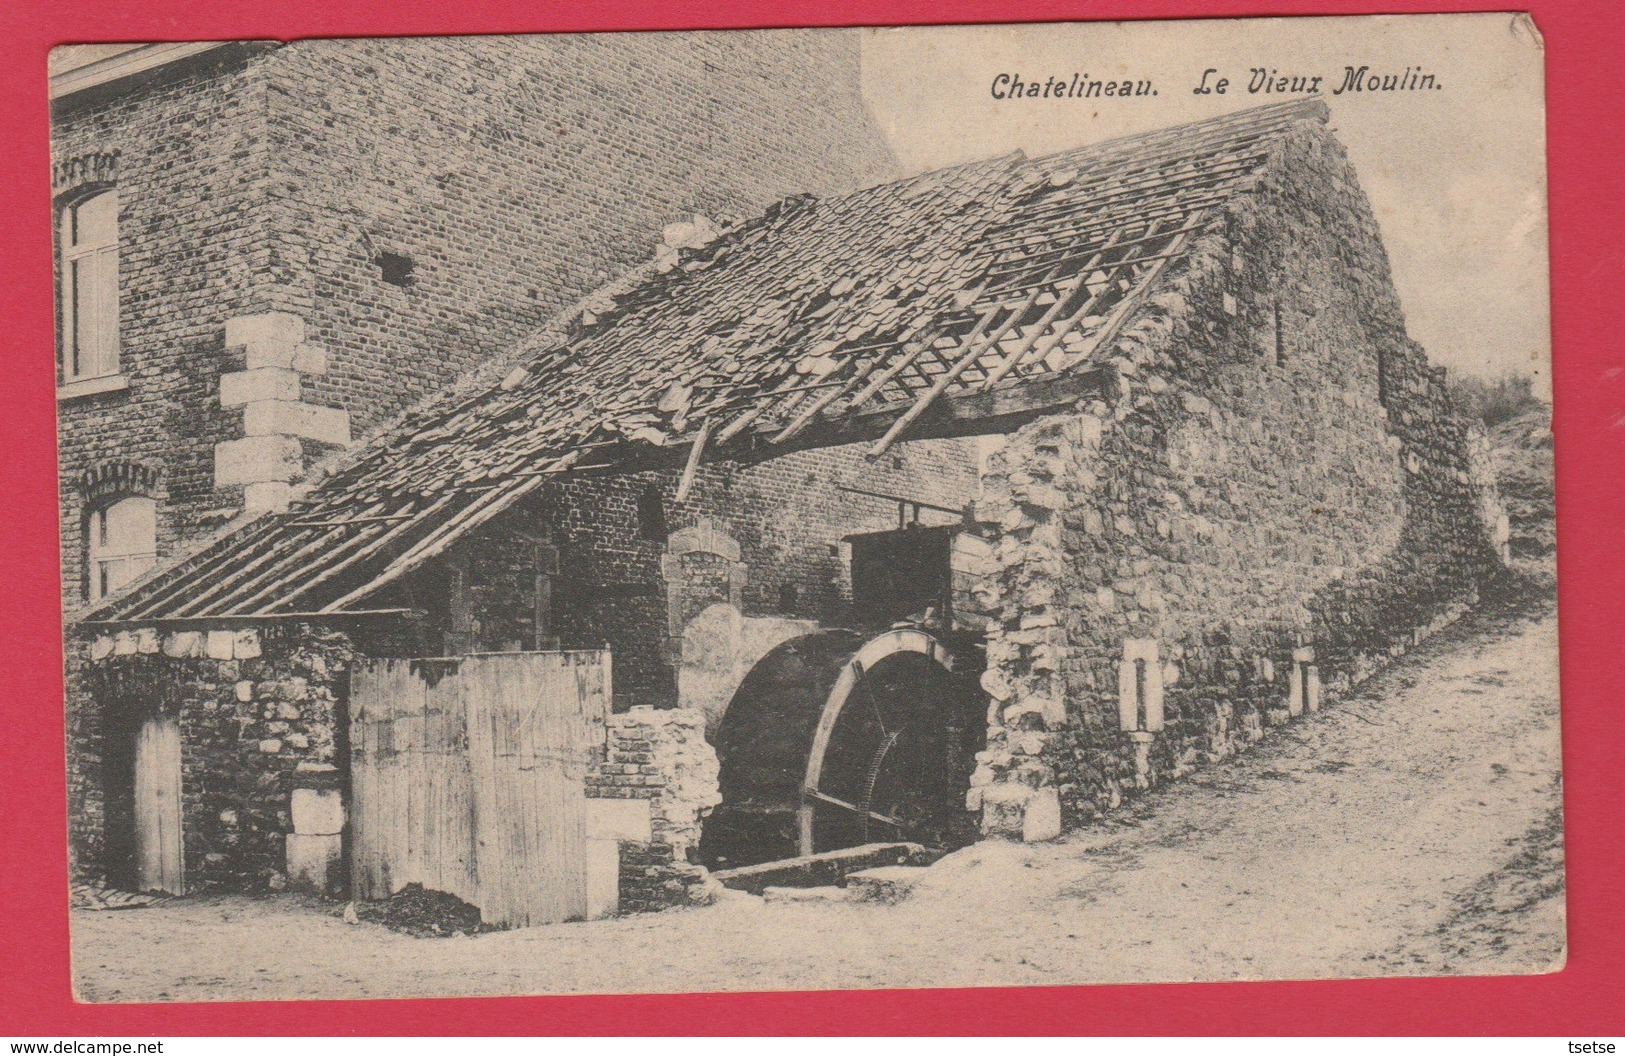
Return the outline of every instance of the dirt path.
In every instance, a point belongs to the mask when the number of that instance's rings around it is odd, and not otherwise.
[[[451,939],[413,939],[370,924],[344,925],[334,905],[297,897],[187,899],[137,911],[73,913],[78,992],[87,1000],[180,1000],[987,985],[1550,971],[1562,966],[1563,949],[1555,617],[1476,616],[1438,636],[1348,699],[1283,731],[1252,753],[1146,796],[1114,821],[1050,845],[980,844],[941,861],[912,899],[898,906],[768,904],[740,894],[705,909]]]

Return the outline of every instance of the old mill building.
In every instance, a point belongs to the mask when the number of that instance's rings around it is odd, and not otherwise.
[[[982,836],[1048,839],[1318,709],[1472,602],[1504,557],[1505,527],[1477,438],[1453,412],[1439,371],[1407,335],[1376,220],[1319,102],[1289,102],[1034,160],[1015,153],[832,197],[792,196],[743,223],[676,225],[653,260],[585,298],[503,358],[303,473],[284,508],[247,513],[99,604],[72,629],[69,709],[97,717],[101,832],[82,832],[81,867],[167,890],[304,881],[377,897],[413,881],[459,894],[506,923],[577,917],[704,898],[713,871],[878,842],[953,848]],[[239,319],[226,339],[253,370],[293,361],[307,348],[297,310]]]

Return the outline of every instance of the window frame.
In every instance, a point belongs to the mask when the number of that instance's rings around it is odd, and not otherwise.
[[[152,497],[138,494],[126,494],[113,497],[89,510],[85,518],[84,539],[85,571],[85,597],[92,602],[100,601],[115,594],[148,572],[158,561],[158,501]],[[109,516],[115,508],[130,503],[143,504],[147,513],[142,527],[149,529],[149,534],[140,541],[146,545],[115,549],[109,537],[108,524]],[[126,574],[115,583],[109,572],[114,567],[122,567]]]

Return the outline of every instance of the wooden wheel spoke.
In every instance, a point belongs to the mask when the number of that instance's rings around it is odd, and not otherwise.
[[[866,811],[860,806],[827,794],[817,789],[805,789],[804,794],[809,798],[900,829],[905,827],[904,822],[892,816],[870,810]]]

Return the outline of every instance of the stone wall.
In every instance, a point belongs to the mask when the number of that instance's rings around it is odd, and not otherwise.
[[[150,629],[86,636],[75,642],[84,661],[70,671],[69,694],[84,705],[69,713],[97,720],[94,738],[81,726],[84,770],[96,778],[69,819],[80,874],[105,876],[115,884],[129,883],[131,845],[131,744],[142,719],[154,713],[177,717],[182,741],[181,782],[187,890],[276,888],[283,885],[292,790],[323,783],[312,775],[344,763],[349,666],[354,644],[345,633],[296,624],[246,628],[160,632]]]
[[[1478,583],[1498,565],[1492,504],[1473,470],[1468,429],[1452,414],[1438,373],[1406,335],[1375,221],[1336,142],[1318,124],[1285,140],[1254,195],[1231,208],[1223,231],[1200,240],[1187,266],[1117,339],[1110,365],[1116,373],[1114,396],[1022,428],[993,462],[983,513],[1004,529],[988,565],[987,600],[1001,615],[988,644],[991,735],[969,795],[987,830],[1039,838],[1113,808],[1126,795],[1217,760],[1346,688],[1475,600]]]

